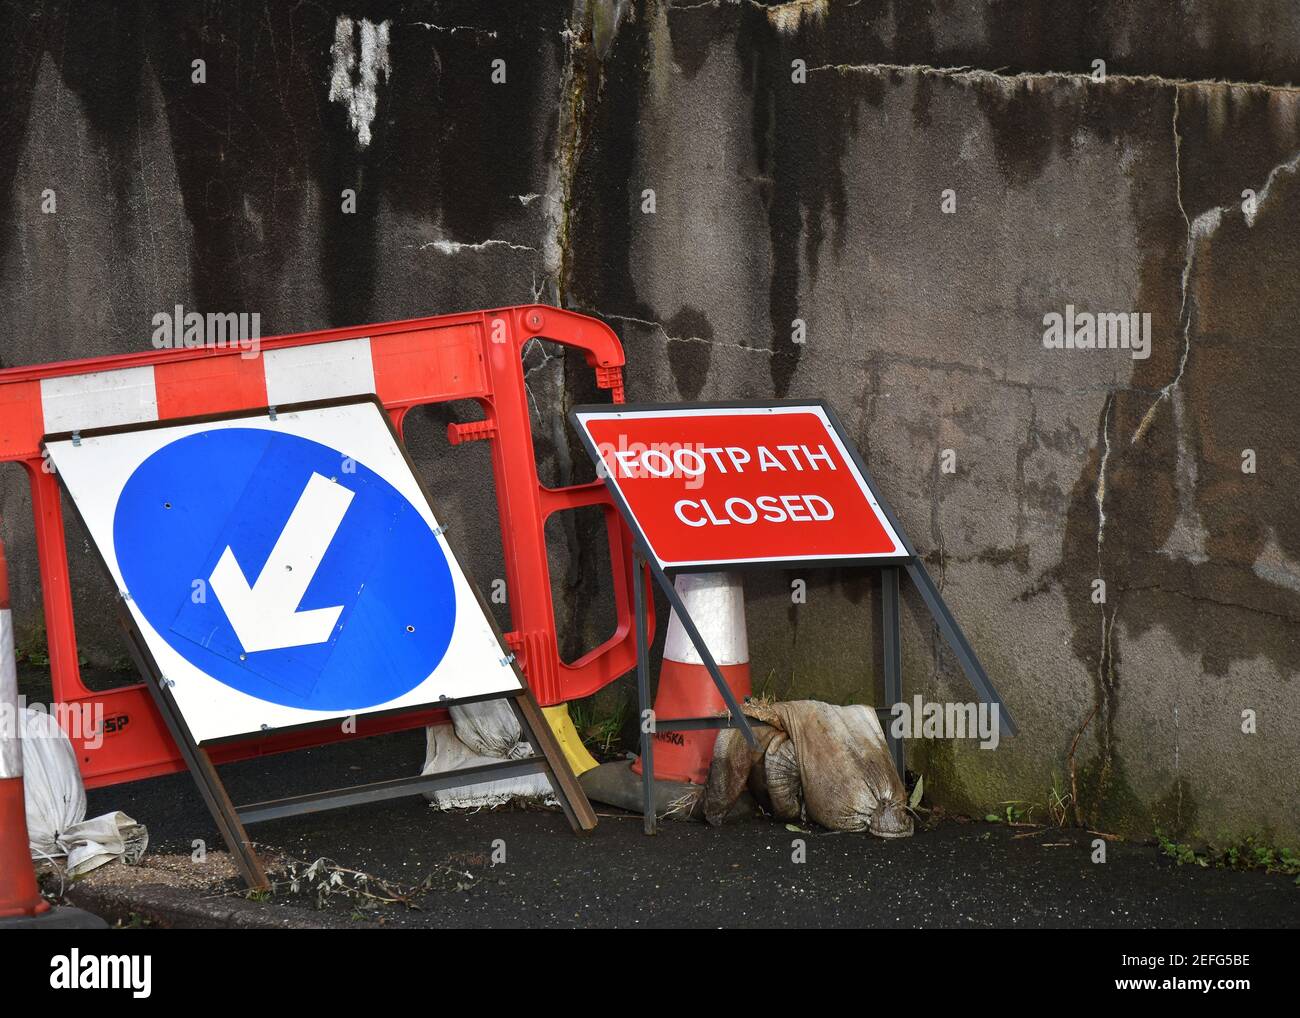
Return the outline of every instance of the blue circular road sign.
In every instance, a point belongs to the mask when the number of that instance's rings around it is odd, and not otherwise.
[[[181,656],[214,679],[256,698],[285,706],[335,712],[374,708],[407,693],[431,675],[448,650],[455,623],[456,601],[451,569],[436,534],[408,499],[370,468],[323,444],[270,430],[234,427],[199,432],[172,442],[150,455],[130,476],[115,508],[113,531],[116,558],[128,592],[156,632]]]

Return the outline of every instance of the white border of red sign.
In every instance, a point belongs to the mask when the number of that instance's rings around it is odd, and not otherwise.
[[[682,404],[632,404],[586,405],[574,408],[570,415],[575,428],[608,488],[648,554],[666,571],[703,571],[711,568],[730,569],[807,563],[825,566],[872,563],[881,564],[905,562],[914,556],[914,551],[904,537],[889,508],[880,498],[854,445],[845,439],[843,427],[831,408],[820,401],[797,400],[791,401]],[[760,557],[739,559],[677,561],[662,558],[637,520],[615,478],[600,466],[603,460],[586,424],[591,419],[649,419],[669,417],[698,417],[718,415],[763,414],[781,415],[795,413],[812,413],[820,418],[897,551],[850,554]]]

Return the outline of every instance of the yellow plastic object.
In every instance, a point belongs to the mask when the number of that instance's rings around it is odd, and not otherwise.
[[[562,703],[543,708],[543,712],[575,776],[579,775],[598,766],[597,762],[586,749],[570,717],[567,703]]]

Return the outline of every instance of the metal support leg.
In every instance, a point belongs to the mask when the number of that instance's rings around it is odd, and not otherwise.
[[[944,602],[927,570],[918,558],[912,558],[907,565],[908,573],[925,602],[930,613],[968,680],[975,689],[981,701],[997,706],[1000,726],[1009,734],[1016,735],[1018,730],[999,694],[990,681],[964,634]]]
[[[521,694],[506,698],[520,725],[522,734],[531,744],[550,782],[553,791],[574,832],[580,835],[588,833],[596,827],[597,819],[581,786],[567,762],[553,732],[529,690],[525,688]]]
[[[656,834],[656,823],[654,798],[653,733],[653,720],[652,709],[649,686],[645,582],[640,554],[635,554],[633,561],[634,610],[636,625],[637,682],[638,694],[638,721],[640,736],[643,795],[643,818],[644,832],[649,835]]]
[[[891,708],[902,701],[899,571],[897,567],[886,567],[881,570],[882,617],[884,672],[884,695],[886,707]],[[905,779],[905,748],[903,740],[892,736],[892,724],[886,721],[886,737],[890,753],[900,778]]]

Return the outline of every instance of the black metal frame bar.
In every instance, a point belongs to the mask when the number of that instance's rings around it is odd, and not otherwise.
[[[235,807],[238,820],[247,824],[318,812],[341,807],[387,800],[424,792],[544,772],[546,768],[544,757],[530,757],[517,760],[509,760],[428,775],[418,775],[359,785],[326,790]]]
[[[670,575],[766,568],[877,568],[880,572],[884,695],[890,705],[903,702],[900,567],[905,569],[917,588],[928,611],[981,701],[995,705],[1009,734],[1018,734],[1017,726],[886,500],[881,496],[856,447],[831,406],[822,400],[706,402],[700,403],[582,405],[571,410],[569,418],[635,540],[634,571],[639,572],[643,563],[664,593],[728,707],[728,717],[657,720],[650,701],[645,590],[638,575],[633,599],[637,630],[637,683],[641,737],[644,829],[648,835],[656,832],[653,783],[653,733],[660,731],[687,731],[740,728],[752,748],[758,746],[750,723],[741,710],[673,584]],[[836,559],[810,559],[696,563],[686,567],[664,567],[612,476],[605,469],[598,449],[582,424],[580,414],[615,416],[648,411],[714,409],[764,409],[779,407],[804,407],[821,409],[907,554]],[[891,756],[901,778],[905,776],[905,744],[882,724]],[[889,715],[891,710],[877,708],[878,715]]]
[[[881,599],[884,695],[887,703],[896,704],[902,701],[901,636],[901,603],[899,587],[899,569],[891,566],[881,569]],[[890,725],[884,725],[884,730],[891,756],[900,777],[905,780],[905,748],[902,740],[895,738]]]

